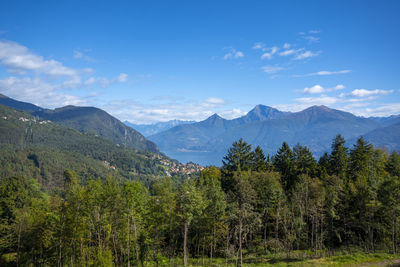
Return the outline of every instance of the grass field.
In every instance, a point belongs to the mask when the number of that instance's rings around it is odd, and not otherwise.
[[[400,266],[400,254],[376,253],[360,253],[344,254],[328,257],[319,257],[317,256],[304,258],[304,254],[300,256],[300,252],[288,258],[284,255],[280,255],[268,257],[249,257],[245,258],[242,266],[275,266],[279,267],[288,266],[365,266]],[[227,259],[219,258],[214,259],[211,265],[209,258],[199,258],[197,259],[189,259],[189,266],[240,266],[240,262],[235,259]],[[171,266],[183,266],[182,259],[175,259],[171,262]],[[169,266],[169,263],[168,259],[159,260],[159,266]],[[147,266],[157,266],[154,262],[152,263],[148,263]]]

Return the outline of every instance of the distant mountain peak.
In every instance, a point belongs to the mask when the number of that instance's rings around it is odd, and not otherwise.
[[[242,118],[246,121],[262,121],[274,119],[278,118],[282,118],[284,115],[288,114],[287,112],[283,112],[269,106],[261,105],[263,104],[258,104],[244,116]]]
[[[217,120],[222,119],[224,119],[216,113],[214,113],[214,114],[207,118],[206,120],[214,120],[219,119]]]
[[[324,105],[314,105],[304,110],[324,110],[329,111],[327,110],[332,110],[332,109]]]

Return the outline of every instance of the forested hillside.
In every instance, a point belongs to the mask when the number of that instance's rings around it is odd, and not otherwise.
[[[104,138],[92,134],[79,132],[48,120],[39,119],[27,113],[0,105],[0,162],[2,167],[0,171],[1,177],[24,176],[37,179],[46,189],[55,189],[63,184],[63,173],[65,169],[70,169],[75,171],[81,179],[86,180],[90,178],[105,178],[109,176],[117,176],[121,179],[134,180],[141,180],[147,183],[151,180],[166,175],[168,168],[164,165],[173,161],[161,155],[143,151],[139,151],[123,146],[118,145]]]
[[[120,121],[99,108],[91,107],[87,107],[67,106],[53,110],[49,109],[45,109],[29,103],[19,101],[0,94],[0,104],[23,111],[25,111],[42,120],[49,120],[63,125],[67,127],[72,128],[80,132],[101,136],[117,144],[143,151],[148,151],[156,153],[160,152],[155,144],[147,139],[141,134],[135,130],[127,126]]]
[[[293,147],[284,142],[274,157],[266,157],[260,146],[254,149],[242,139],[233,143],[224,159],[222,168],[210,167],[202,171],[198,177],[176,183],[170,178],[153,180],[147,187],[143,183],[119,180],[117,174],[103,180],[88,176],[86,181],[80,180],[73,171],[65,170],[63,182],[58,193],[47,193],[41,190],[36,180],[21,175],[0,179],[0,218],[2,222],[0,241],[0,252],[3,265],[48,265],[52,266],[75,265],[96,266],[165,265],[185,265],[194,261],[209,266],[216,261],[240,264],[247,262],[258,262],[264,265],[273,264],[272,256],[283,252],[288,259],[292,253],[302,253],[303,257],[317,257],[338,251],[397,252],[399,243],[400,187],[400,156],[398,152],[389,153],[375,148],[361,137],[352,148],[346,148],[344,138],[339,135],[332,142],[332,151],[316,161],[308,148],[299,144]]]

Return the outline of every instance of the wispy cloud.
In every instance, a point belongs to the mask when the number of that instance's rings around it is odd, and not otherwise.
[[[63,63],[54,59],[47,59],[42,56],[35,54],[26,47],[18,43],[5,40],[0,40],[0,65],[4,67],[8,73],[15,75],[0,79],[0,92],[6,95],[20,100],[34,103],[44,107],[57,107],[70,104],[75,105],[84,105],[88,103],[88,98],[80,91],[79,96],[75,96],[71,93],[71,89],[91,89],[88,93],[93,99],[93,90],[92,86],[97,85],[103,87],[107,87],[115,83],[120,83],[128,81],[128,74],[122,73],[113,79],[109,79],[102,77],[87,77],[96,71],[91,68],[77,69],[65,66]],[[75,58],[85,58],[86,56],[80,51],[77,50],[73,52]]]
[[[319,37],[311,36],[305,36],[303,37],[306,41],[307,40],[311,43],[319,42],[320,40],[320,38]]]
[[[315,43],[320,41],[320,38],[316,36],[314,36],[322,32],[321,30],[310,30],[306,32],[299,32],[299,35],[301,35],[303,39],[307,40],[310,43]]]
[[[339,98],[330,96],[322,95],[321,96],[315,97],[310,97],[296,98],[295,101],[305,104],[312,105],[332,105],[337,103],[341,100]]]
[[[368,103],[358,103],[345,106],[342,107],[343,110],[347,111],[359,116],[368,117],[375,116],[379,117],[383,117],[392,115],[396,115],[400,114],[400,103],[389,103],[374,105],[372,105]]]
[[[310,51],[306,51],[304,52],[299,54],[293,59],[296,60],[301,60],[309,58],[318,56],[321,52],[314,52]]]
[[[91,57],[88,56],[83,52],[79,50],[74,50],[73,55],[74,58],[77,59],[82,59],[89,62],[94,62],[95,60]],[[85,50],[85,52],[91,51],[89,50]]]
[[[257,49],[255,50],[260,49],[261,49],[265,47],[265,44],[261,42],[257,42],[253,45],[252,49]]]
[[[122,83],[126,82],[128,79],[128,74],[124,73],[121,73],[116,79],[117,82]]]
[[[285,68],[284,67],[268,65],[267,66],[263,66],[262,68],[263,72],[267,73],[268,74],[274,74],[280,71],[285,70]]]
[[[291,49],[283,51],[278,54],[281,56],[288,56],[297,54],[304,50],[304,48],[299,48],[301,49]]]
[[[275,46],[272,47],[268,49],[270,50],[270,51],[266,53],[264,53],[261,57],[261,59],[272,59],[273,55],[274,55],[278,52],[279,48]]]
[[[293,75],[293,77],[301,77],[318,76],[334,75],[339,74],[346,74],[351,72],[351,70],[342,70],[338,71],[320,71],[312,73],[305,74],[301,75]]]
[[[229,52],[225,54],[223,58],[224,60],[233,59],[237,59],[242,58],[244,57],[244,53],[241,51],[237,51],[237,50],[233,48],[229,48],[230,50]]]
[[[109,87],[113,84],[118,83],[124,83],[128,81],[128,74],[124,73],[121,73],[116,77],[112,79],[111,80],[103,77],[91,77],[87,79],[84,83],[84,85],[97,85],[103,88],[105,88]]]
[[[308,33],[311,34],[318,34],[322,32],[321,30],[309,30]]]
[[[143,103],[131,100],[115,101],[111,102],[101,107],[121,120],[127,120],[136,123],[140,123],[147,124],[162,121],[166,121],[174,119],[187,120],[194,120],[196,121],[203,120],[215,113],[217,113],[224,118],[231,119],[244,115],[246,113],[238,108],[230,108],[226,100],[215,97],[209,97],[202,100],[196,100],[183,98],[169,97],[163,96],[155,99],[153,103]]]
[[[385,90],[377,89],[373,90],[359,89],[355,89],[349,94],[347,94],[356,97],[364,97],[376,95],[386,95],[394,92],[394,90]]]

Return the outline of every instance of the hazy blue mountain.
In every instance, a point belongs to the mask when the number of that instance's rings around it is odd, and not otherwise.
[[[53,121],[82,132],[98,135],[108,139],[115,143],[140,150],[144,150],[159,153],[157,146],[152,142],[148,140],[141,134],[135,130],[127,126],[114,117],[102,110],[94,107],[85,107],[67,106],[55,109],[54,110],[41,108],[32,104],[19,101],[0,95],[0,104],[28,112],[43,119]]]
[[[390,151],[396,150],[400,150],[400,122],[395,124],[394,124],[384,127],[376,129],[363,135],[364,139],[368,141],[374,145],[374,147],[386,149]]]
[[[184,162],[192,160],[204,165],[213,164],[220,165],[222,156],[226,154],[227,150],[233,142],[241,138],[254,145],[260,145],[266,153],[275,154],[284,140],[292,146],[298,144],[307,145],[317,157],[330,148],[332,140],[339,132],[348,140],[382,127],[381,123],[375,120],[359,117],[347,112],[340,111],[323,106],[314,106],[299,112],[291,113],[284,113],[265,106],[258,105],[246,115],[240,118],[232,120],[225,120],[216,114],[201,122],[175,127],[150,137],[160,148],[164,153]]]
[[[378,122],[385,126],[388,126],[394,124],[400,123],[400,115],[392,115],[388,117],[369,117],[369,118]]]
[[[159,122],[151,124],[135,124],[131,123],[128,121],[124,121],[124,124],[136,130],[142,134],[146,137],[150,136],[169,129],[176,126],[184,124],[190,124],[195,122],[196,121],[191,121],[173,120],[169,120],[171,121],[163,122]]]

